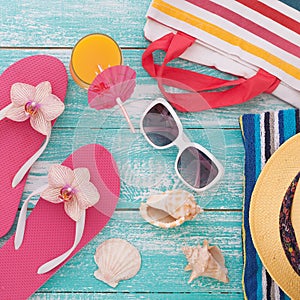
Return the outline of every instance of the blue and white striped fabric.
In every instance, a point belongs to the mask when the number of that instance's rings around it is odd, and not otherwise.
[[[243,136],[245,151],[245,168],[244,173],[245,177],[244,200],[243,223],[244,268],[243,283],[245,299],[254,300],[259,300],[263,299],[272,300],[280,300],[289,299],[271,278],[263,266],[254,247],[250,233],[249,220],[249,211],[252,192],[259,175],[266,162],[281,144],[300,131],[299,116],[299,110],[290,109],[273,112],[268,112],[261,114],[246,114],[240,117],[240,124]]]

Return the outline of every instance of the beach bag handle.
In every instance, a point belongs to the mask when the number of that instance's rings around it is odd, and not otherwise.
[[[226,80],[195,72],[174,67],[167,66],[167,64],[185,52],[195,42],[195,38],[181,32],[170,33],[155,41],[150,44],[143,54],[142,59],[142,64],[145,69],[152,77],[157,79],[158,85],[162,93],[172,106],[178,110],[184,112],[194,112],[214,108],[229,106],[245,102],[262,93],[272,93],[276,88],[280,82],[278,78],[261,69],[252,77],[247,79],[241,77],[235,80]],[[162,50],[166,52],[163,62],[160,66],[154,62],[153,53],[158,50]],[[186,90],[188,92],[182,93],[172,93],[165,90],[164,85]],[[221,91],[211,91],[209,90],[228,87],[228,89]]]

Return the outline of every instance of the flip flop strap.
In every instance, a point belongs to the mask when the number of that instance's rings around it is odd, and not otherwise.
[[[24,164],[18,171],[14,177],[12,181],[12,187],[14,188],[21,182],[25,175],[35,162],[41,155],[43,153],[47,146],[49,142],[51,134],[51,130],[46,137],[46,139],[44,143],[40,149],[29,159],[24,163]],[[6,117],[6,112],[14,105],[11,103],[1,110],[0,111],[0,121]]]
[[[40,149],[30,158],[29,158],[19,170],[14,177],[12,183],[12,187],[14,188],[21,182],[25,175],[32,166],[36,161],[42,154],[46,148],[49,142],[51,134],[51,130],[46,137],[46,139],[44,143]]]
[[[49,272],[60,264],[70,256],[72,252],[73,252],[80,242],[84,232],[86,213],[85,209],[80,219],[76,223],[76,229],[74,242],[71,248],[59,256],[47,262],[40,267],[37,272],[39,274],[43,274]],[[47,187],[49,185],[44,185],[36,190],[30,194],[24,202],[20,212],[19,218],[18,220],[16,232],[14,240],[14,245],[16,250],[19,249],[23,242],[26,224],[26,217],[28,205],[30,200],[33,196],[41,194]]]
[[[38,195],[47,188],[48,185],[43,185],[43,186],[37,189],[30,194],[24,202],[22,206],[18,220],[16,231],[14,239],[14,245],[16,250],[19,249],[22,244],[23,241],[26,224],[26,217],[28,205],[30,200],[33,196]]]
[[[73,245],[69,250],[57,257],[47,262],[40,267],[39,268],[37,272],[39,274],[44,274],[52,270],[68,258],[78,245],[80,242],[84,232],[85,223],[86,211],[84,210],[82,215],[80,219],[76,222],[76,228],[75,237]]]
[[[5,107],[1,110],[0,111],[0,121],[6,117],[6,112],[14,105],[11,103]]]

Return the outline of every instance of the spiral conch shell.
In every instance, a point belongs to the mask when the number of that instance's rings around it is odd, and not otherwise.
[[[229,282],[228,275],[227,277],[228,271],[225,267],[225,260],[222,254],[220,249],[216,246],[209,246],[207,239],[203,243],[203,248],[199,245],[195,247],[183,247],[182,249],[188,261],[188,265],[185,267],[185,271],[193,270],[192,271],[188,284],[192,282],[192,281],[200,276],[204,276],[214,278],[222,282],[227,283]]]
[[[114,288],[118,285],[119,281],[129,279],[135,276],[138,272],[140,268],[141,264],[141,257],[139,251],[135,247],[125,240],[121,239],[114,239],[116,238],[107,240],[100,245],[96,250],[94,257],[95,261],[99,268],[98,270],[94,272],[94,275],[97,279],[102,281]]]
[[[182,224],[187,220],[192,220],[195,216],[203,211],[197,204],[192,194],[186,191],[182,190],[175,190],[171,191],[167,191],[161,194],[153,195],[149,197],[146,203],[142,203],[140,207],[140,213],[143,218],[147,221],[153,225],[164,228],[172,228],[178,226]]]

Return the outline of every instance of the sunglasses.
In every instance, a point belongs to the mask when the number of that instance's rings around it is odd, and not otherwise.
[[[172,107],[167,101],[162,98],[158,98],[150,104],[143,114],[141,121],[140,127],[143,134],[150,145],[157,149],[165,149],[175,145],[179,150],[175,163],[175,169],[178,176],[188,187],[198,192],[211,188],[222,176],[225,171],[220,163],[207,149],[196,143],[191,142],[188,137],[184,134],[181,121]]]

